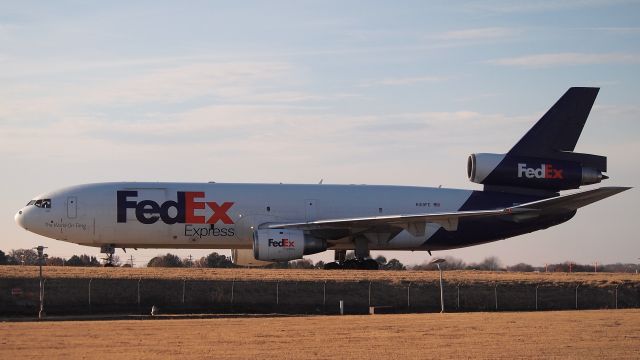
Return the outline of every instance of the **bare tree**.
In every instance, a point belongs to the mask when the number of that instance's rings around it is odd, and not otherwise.
[[[63,266],[65,262],[65,259],[58,257],[53,256],[51,257],[47,257],[45,261],[45,264],[48,266]]]
[[[518,263],[518,264],[506,267],[508,271],[517,272],[532,272],[535,270],[533,266],[525,263]]]
[[[183,267],[182,260],[178,256],[173,254],[168,253],[165,255],[160,255],[153,258],[148,262],[147,267]]]
[[[197,260],[194,262],[195,267],[206,268],[230,268],[235,266],[229,257],[217,253],[217,252],[213,252],[208,255]]]
[[[443,270],[461,270],[466,268],[467,264],[462,260],[458,258],[451,256],[446,256],[443,258],[447,261],[439,264]],[[434,264],[429,264],[426,260],[423,264],[417,265],[412,268],[415,270],[437,270],[437,266]]]
[[[27,265],[38,265],[38,256],[36,251],[32,249],[17,249],[11,251],[9,255],[10,260],[9,261],[10,264],[14,264],[18,265],[22,264]]]
[[[501,266],[502,266],[500,261],[497,257],[493,256],[491,256],[486,258],[481,262],[477,264],[471,264],[466,268],[469,269],[481,270],[490,271],[494,271],[501,270]]]
[[[384,264],[380,267],[383,270],[406,270],[406,267],[397,259],[393,258]]]

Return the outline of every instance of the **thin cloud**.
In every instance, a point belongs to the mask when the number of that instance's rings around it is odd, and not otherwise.
[[[363,87],[367,87],[379,85],[396,86],[407,85],[411,85],[421,83],[434,83],[441,82],[447,79],[443,77],[433,76],[412,76],[410,77],[395,77],[387,78],[376,80],[372,80],[363,82],[360,86]]]
[[[599,64],[631,64],[640,63],[640,54],[622,53],[603,53],[599,54],[589,53],[571,53],[556,53],[538,54],[489,60],[488,63],[496,65],[537,68],[545,67],[562,66],[588,65]]]
[[[599,31],[616,34],[639,34],[640,32],[640,27],[597,27],[593,28],[589,28],[590,30]]]
[[[488,27],[486,28],[481,28],[469,29],[450,31],[434,35],[433,37],[437,39],[454,41],[473,40],[490,40],[495,39],[508,38],[514,36],[521,31],[515,29],[502,27]]]
[[[191,101],[210,103],[297,103],[322,99],[321,96],[287,88],[296,86],[301,81],[295,76],[298,72],[291,64],[282,62],[203,62],[176,66],[157,67],[138,73],[128,69],[101,78],[97,81],[77,81],[55,88],[47,83],[26,86],[20,83],[0,89],[0,94],[8,102],[7,106],[0,107],[0,118],[26,119],[31,118],[40,120],[54,116],[64,118],[87,109],[92,112],[102,111],[107,107],[157,105],[166,110],[173,105]],[[274,82],[279,84],[280,88],[273,86]],[[23,94],[35,94],[27,97]],[[330,95],[334,98],[339,95]]]
[[[630,3],[634,0],[566,0],[562,1],[550,0],[543,0],[523,2],[521,1],[517,2],[505,0],[497,0],[493,1],[484,1],[472,2],[467,5],[467,9],[481,11],[488,11],[500,13],[517,13],[540,12],[555,11],[578,8],[606,7],[622,3]]]

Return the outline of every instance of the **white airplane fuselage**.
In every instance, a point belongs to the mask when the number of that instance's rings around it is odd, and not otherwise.
[[[230,184],[216,183],[106,183],[75,186],[40,195],[37,199],[50,199],[50,207],[26,206],[16,214],[16,221],[27,230],[51,238],[89,246],[113,244],[117,247],[142,248],[251,248],[253,231],[266,223],[303,222],[327,219],[382,216],[392,214],[407,214],[421,212],[456,212],[474,191],[420,187],[351,185]],[[414,236],[403,230],[390,241],[370,244],[370,249],[419,249],[440,226],[431,224],[423,236]],[[353,248],[349,241],[344,241],[345,248]],[[336,241],[334,248],[340,248],[340,241]],[[135,192],[136,196],[124,196]]]

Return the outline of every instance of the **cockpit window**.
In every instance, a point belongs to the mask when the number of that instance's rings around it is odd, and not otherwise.
[[[37,207],[44,208],[51,208],[51,199],[39,199],[37,200],[32,200],[26,205],[28,206],[33,205]]]

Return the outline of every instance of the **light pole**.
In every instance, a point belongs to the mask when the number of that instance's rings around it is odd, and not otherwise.
[[[44,288],[42,272],[42,267],[46,256],[44,253],[44,249],[47,248],[43,246],[39,246],[33,249],[37,250],[39,269],[39,297],[40,305],[39,309],[38,318],[41,319],[44,315],[43,305],[44,295]]]
[[[437,267],[439,271],[440,294],[441,309],[441,313],[444,313],[444,307],[443,286],[443,281],[442,270],[440,264],[441,263],[445,262],[446,260],[442,258],[435,258],[430,261],[429,264],[436,264]]]

